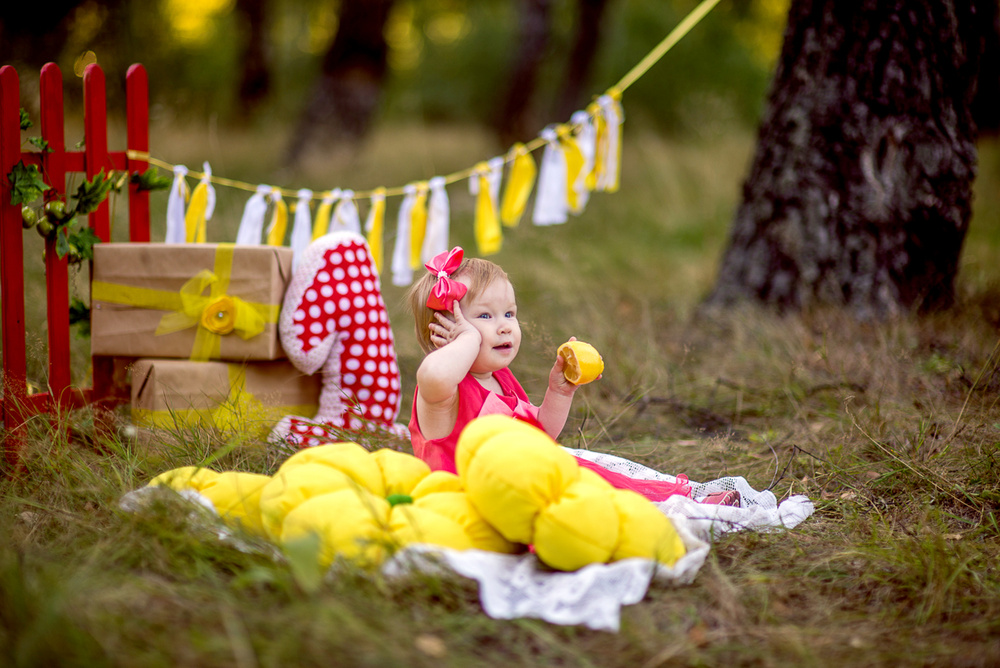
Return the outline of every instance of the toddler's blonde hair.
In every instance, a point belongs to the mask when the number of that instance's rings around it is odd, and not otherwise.
[[[427,301],[435,282],[439,279],[432,273],[428,272],[411,287],[408,293],[408,302],[414,318],[415,328],[418,343],[425,354],[432,352],[435,348],[431,342],[429,326],[434,320],[435,311],[427,306]],[[498,280],[510,281],[506,273],[498,264],[479,258],[469,258],[464,260],[459,267],[449,278],[456,279],[460,277],[468,279],[469,286],[466,297],[473,300],[488,286]]]

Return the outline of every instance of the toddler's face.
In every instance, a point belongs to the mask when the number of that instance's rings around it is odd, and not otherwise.
[[[489,373],[508,366],[516,356],[521,342],[521,332],[517,318],[517,309],[513,287],[509,281],[501,280],[489,284],[480,294],[473,298],[467,294],[460,302],[464,317],[480,332],[482,339],[479,354],[471,369],[473,373]],[[465,283],[462,277],[457,280]]]

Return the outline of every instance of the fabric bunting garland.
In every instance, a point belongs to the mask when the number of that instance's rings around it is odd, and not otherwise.
[[[533,188],[537,172],[537,167],[534,159],[523,143],[516,143],[509,152],[508,160],[511,164],[503,197],[500,216],[502,224],[507,227],[516,227],[519,223],[527,206],[527,202]]]
[[[412,282],[413,270],[410,261],[410,243],[411,237],[410,233],[411,213],[417,194],[416,184],[409,184],[404,187],[404,197],[397,216],[397,231],[391,266],[393,286],[407,286]]]
[[[185,238],[188,243],[205,243],[207,222],[213,216],[216,200],[215,190],[211,183],[212,172],[208,162],[203,162],[203,175],[192,193],[185,217]]]
[[[421,265],[421,254],[427,226],[427,205],[428,185],[425,181],[415,184],[416,192],[410,210],[410,225],[409,260],[411,269],[418,269]]]
[[[439,254],[448,250],[450,231],[450,203],[445,186],[446,182],[444,177],[434,177],[428,183],[430,190],[427,212],[427,224],[421,254],[422,263],[426,263]]]
[[[268,205],[266,197],[270,194],[272,187],[265,185],[259,185],[255,194],[250,197],[245,205],[235,243],[239,245],[261,245],[264,221]]]
[[[166,219],[166,233],[165,242],[176,244],[185,243],[186,238],[185,223],[185,205],[187,198],[187,186],[185,180],[188,170],[184,165],[178,165],[173,168],[174,179],[168,199]]]
[[[385,188],[379,186],[373,193],[371,199],[371,205],[365,226],[365,231],[367,235],[367,240],[377,271],[381,274],[384,263],[384,249],[383,240],[384,234]]]
[[[498,253],[502,245],[502,235],[494,190],[499,191],[499,180],[492,175],[499,172],[503,164],[501,158],[499,165],[494,161],[480,163],[476,166],[474,175],[470,178],[470,193],[476,197],[474,224],[474,230],[477,246],[480,254],[485,256]]]
[[[293,250],[293,269],[297,265],[302,253],[312,241],[312,227],[310,207],[310,203],[314,193],[308,189],[300,189],[297,193],[297,199],[294,214],[294,221],[290,241],[290,245]]]
[[[284,244],[287,228],[288,208],[282,197],[280,189],[272,189],[271,196],[274,207],[272,219],[267,231],[267,245],[274,246],[280,246]]]
[[[313,240],[318,238],[327,234],[334,204],[335,201],[339,199],[341,193],[340,189],[333,189],[324,195],[317,210],[313,226],[313,232],[312,236]]]
[[[554,128],[550,126],[542,130],[540,136],[547,142],[542,157],[532,223],[541,226],[566,223],[567,218],[568,205],[567,198],[566,161],[565,154],[559,145],[558,137]]]

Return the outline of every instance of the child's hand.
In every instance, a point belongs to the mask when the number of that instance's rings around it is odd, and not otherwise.
[[[454,300],[454,312],[450,315],[444,312],[434,312],[435,322],[431,322],[429,326],[431,343],[438,349],[448,344],[462,336],[470,333],[481,341],[481,336],[478,330],[463,316],[459,301]]]
[[[548,385],[548,389],[561,395],[572,397],[578,387],[566,379],[563,371],[566,363],[565,358],[557,354],[553,367],[550,371]],[[570,337],[570,341],[576,340],[576,337]]]

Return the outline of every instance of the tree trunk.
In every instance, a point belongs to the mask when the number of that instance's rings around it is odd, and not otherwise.
[[[243,19],[246,40],[243,48],[241,80],[238,92],[239,105],[238,116],[242,119],[248,119],[266,99],[271,90],[271,80],[267,54],[266,37],[266,0],[237,0],[236,9]]]
[[[383,31],[394,0],[341,0],[338,31],[323,61],[321,74],[313,89],[292,138],[286,158],[286,165],[292,166],[309,151],[327,149],[338,144],[353,145],[363,137],[377,108],[387,70],[388,47]]]
[[[507,146],[533,136],[539,132],[541,127],[532,115],[531,103],[540,69],[546,55],[551,31],[551,0],[521,0],[520,5],[520,20],[517,46],[506,93],[498,115],[495,120],[497,135],[502,145]]]
[[[781,55],[760,129],[757,147],[709,306],[723,306],[742,300],[756,301],[785,310],[823,304],[844,306],[860,319],[880,318],[910,310],[945,307],[951,304],[959,257],[971,212],[972,185],[976,167],[976,130],[972,110],[983,49],[983,14],[995,18],[995,0],[793,0]]]
[[[584,107],[590,101],[583,97],[592,91],[585,88],[600,40],[600,30],[607,0],[577,0],[578,10],[574,40],[560,94],[555,107],[555,118],[562,122],[568,120],[573,112]]]

